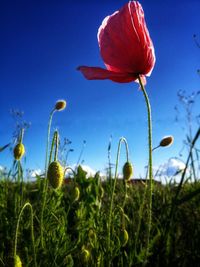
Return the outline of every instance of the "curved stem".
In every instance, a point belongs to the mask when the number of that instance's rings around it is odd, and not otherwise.
[[[110,248],[110,244],[111,226],[112,213],[113,207],[114,195],[116,184],[118,170],[119,160],[120,155],[121,143],[124,142],[126,147],[126,150],[127,162],[129,158],[128,144],[125,138],[123,137],[121,137],[119,141],[117,153],[116,164],[115,170],[114,181],[112,189],[111,196],[110,206],[108,218],[108,230],[107,245],[107,249],[109,252]],[[110,262],[109,263],[110,265]]]
[[[48,182],[47,180],[48,162],[49,143],[50,139],[50,132],[51,126],[53,115],[55,111],[55,109],[53,109],[50,114],[48,125],[47,138],[46,150],[45,165],[45,176],[42,195],[43,201],[42,201],[41,218],[40,224],[41,240],[42,248],[44,248],[43,231],[43,222],[44,210],[46,202],[46,194]]]
[[[161,145],[159,145],[155,147],[151,150],[153,151],[161,147],[159,146]]]
[[[23,141],[24,132],[24,128],[22,128],[21,131],[19,139],[19,143],[22,143]]]
[[[31,235],[33,251],[34,265],[36,267],[37,265],[36,261],[35,244],[34,232],[33,225],[33,212],[32,205],[29,202],[25,203],[20,212],[19,215],[17,222],[16,230],[15,232],[14,249],[14,260],[17,254],[17,243],[19,228],[20,221],[23,213],[26,207],[29,207],[30,208],[31,216]]]
[[[55,148],[54,161],[57,161],[58,155],[58,150],[59,140],[58,131],[55,131]]]
[[[49,166],[52,160],[53,151],[55,143],[57,132],[58,131],[55,131],[53,137],[51,145],[50,153],[49,157],[48,166]]]
[[[149,155],[149,169],[148,173],[149,181],[149,204],[148,221],[147,240],[146,256],[145,254],[146,259],[145,260],[147,259],[149,250],[149,242],[151,229],[152,219],[152,198],[153,184],[153,180],[152,161],[152,124],[151,109],[150,102],[147,93],[140,77],[139,75],[138,79],[145,99],[147,109],[148,119],[148,137]]]
[[[122,206],[122,208],[123,210],[126,204],[127,196],[127,181],[124,180],[123,182],[124,184],[124,198]]]
[[[51,126],[53,115],[55,111],[55,109],[53,109],[50,114],[48,125],[47,138],[46,150],[45,165],[45,174],[47,174],[48,164],[48,156],[49,148],[50,136],[50,132]]]
[[[125,144],[126,150],[126,157],[128,163],[129,161],[129,153],[128,144],[125,138],[123,139],[125,140],[123,140]]]

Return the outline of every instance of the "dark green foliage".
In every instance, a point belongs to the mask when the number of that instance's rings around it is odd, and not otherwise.
[[[98,174],[94,177],[86,178],[86,173],[79,167],[75,177],[56,191],[49,186],[47,196],[46,207],[44,213],[44,249],[41,245],[40,226],[40,218],[42,194],[41,190],[44,179],[38,177],[37,182],[29,182],[19,185],[14,182],[1,178],[0,184],[0,266],[11,266],[17,217],[19,213],[18,206],[22,207],[27,200],[33,205],[34,217],[35,246],[37,261],[37,266],[57,266],[61,267],[86,266],[107,266],[108,256],[112,266],[144,266],[147,225],[147,203],[144,197],[145,185],[141,183],[133,184],[127,184],[127,191],[126,202],[124,202],[125,192],[123,179],[117,181],[114,199],[111,228],[111,248],[108,254],[106,250],[108,228],[107,224],[109,203],[112,181],[102,182]],[[155,184],[153,196],[153,217],[148,260],[145,266],[182,266],[197,266],[200,261],[200,204],[200,182],[184,183],[176,203],[174,216],[169,228],[171,204],[176,193],[176,185],[167,185]],[[33,266],[33,255],[31,241],[29,212],[25,213],[21,220],[18,238],[17,253],[20,257],[24,266]],[[144,208],[141,220],[138,242],[134,244],[139,220],[139,209],[144,199]],[[71,194],[77,185],[80,191],[80,198],[75,202]],[[121,237],[125,228],[129,237],[126,243]],[[84,250],[89,251],[89,256],[83,260]],[[20,194],[19,186],[23,189],[23,200]],[[21,201],[16,203],[16,199]]]

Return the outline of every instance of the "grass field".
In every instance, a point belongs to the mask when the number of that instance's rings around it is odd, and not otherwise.
[[[58,101],[50,115],[48,126],[45,171],[43,175],[37,175],[35,181],[28,181],[25,176],[21,159],[26,151],[23,142],[23,128],[19,133],[18,142],[13,149],[13,165],[9,172],[0,171],[0,266],[18,267],[25,266],[70,266],[119,267],[134,266],[186,266],[200,266],[200,183],[196,173],[199,162],[193,162],[194,151],[198,157],[198,151],[195,146],[200,134],[200,129],[198,129],[194,138],[190,140],[190,147],[184,170],[179,173],[180,179],[179,183],[170,182],[163,184],[155,182],[154,178],[141,181],[133,182],[133,167],[129,160],[128,142],[123,137],[119,141],[114,174],[110,171],[103,181],[98,172],[90,178],[80,165],[73,170],[71,168],[72,177],[66,179],[65,171],[70,167],[63,168],[58,159],[59,145],[59,133],[55,131],[50,141],[51,124],[54,113],[65,108],[65,101]],[[118,165],[121,145],[125,145],[127,158],[123,168],[123,179],[118,179]],[[168,146],[172,140],[170,138],[161,142],[160,146]]]
[[[117,180],[112,213],[109,248],[108,244],[108,222],[110,197],[113,185],[112,180],[101,183],[98,176],[87,179],[83,170],[79,168],[74,178],[57,191],[48,186],[43,225],[43,236],[44,240],[42,246],[40,223],[43,196],[42,191],[44,180],[39,177],[36,182],[18,183],[1,176],[0,189],[0,266],[12,266],[13,254],[16,245],[16,253],[20,258],[23,266],[34,266],[34,256],[36,261],[36,266],[143,266],[143,263],[147,266],[197,266],[200,259],[199,249],[200,245],[200,182],[185,183],[175,204],[175,213],[171,215],[173,200],[177,191],[177,186],[155,184],[153,193],[152,222],[149,250],[146,264],[145,262],[147,222],[147,203],[144,197],[145,185],[128,183],[125,196],[125,186],[122,180]],[[16,233],[17,222],[20,211],[25,203],[31,203],[32,210],[27,204],[21,215],[18,228]],[[75,191],[79,189],[80,195]]]

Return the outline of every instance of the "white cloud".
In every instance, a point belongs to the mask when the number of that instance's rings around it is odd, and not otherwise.
[[[7,170],[7,168],[3,166],[0,165],[0,172],[5,173]]]
[[[160,168],[154,168],[155,171],[154,172],[155,176],[160,178],[163,183],[168,182],[171,180],[179,183],[182,172],[183,171],[185,167],[185,163],[182,161],[176,158],[170,158],[168,161],[160,166],[158,167]]]
[[[35,178],[37,175],[41,175],[42,174],[42,170],[40,169],[34,169],[36,170],[31,170],[30,172],[30,176],[31,178]]]
[[[82,169],[86,172],[87,172],[87,173],[86,177],[88,178],[89,177],[94,177],[94,176],[97,172],[96,170],[92,168],[88,165],[85,165],[81,164]],[[76,164],[72,164],[74,165],[68,166],[69,169],[66,170],[66,174],[70,175],[72,174],[72,170],[71,172],[70,168],[75,171],[76,172],[77,165]],[[101,172],[99,173],[100,177],[105,177],[105,174]]]
[[[96,171],[89,166],[87,165],[81,165],[82,169],[86,172],[87,172],[87,177],[92,176],[94,176],[96,173]]]

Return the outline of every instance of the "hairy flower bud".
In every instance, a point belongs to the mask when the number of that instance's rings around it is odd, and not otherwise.
[[[25,148],[23,144],[22,143],[18,143],[15,147],[13,152],[14,156],[14,157],[16,160],[20,160],[24,154],[25,152]]]
[[[78,201],[80,196],[80,191],[78,187],[79,186],[75,186],[72,191],[72,193],[71,198],[72,202]]]
[[[63,168],[58,161],[53,161],[55,162],[51,162],[48,168],[47,177],[51,185],[54,189],[56,189],[60,188],[63,182],[64,175],[64,171]]]
[[[123,169],[123,179],[127,181],[130,180],[133,174],[133,168],[132,164],[128,161],[124,164]]]
[[[123,247],[127,244],[129,237],[128,233],[126,229],[122,229],[120,233],[120,239],[122,247]]]
[[[22,263],[20,258],[17,254],[14,259],[14,267],[22,267]]]

